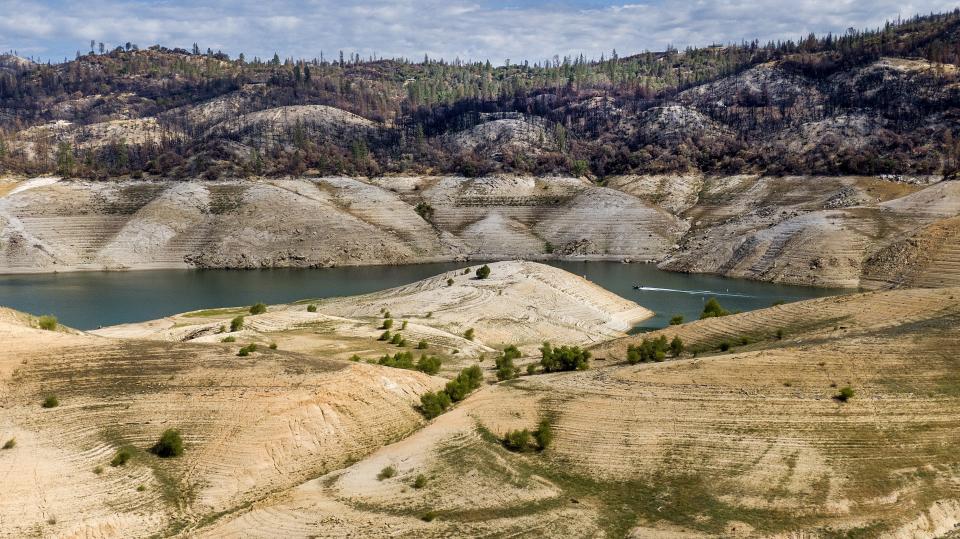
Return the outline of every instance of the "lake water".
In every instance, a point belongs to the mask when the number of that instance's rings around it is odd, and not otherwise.
[[[253,304],[257,302],[280,303],[303,299],[361,294],[409,283],[447,271],[471,266],[465,263],[436,263],[430,264],[309,269],[231,270],[166,270],[119,272],[88,272],[30,275],[0,275],[0,305],[35,314],[54,314],[64,324],[80,329],[153,319],[194,309]],[[632,300],[656,312],[656,317],[643,323],[642,328],[664,327],[673,315],[682,313],[688,321],[696,319],[708,297],[716,297],[727,310],[750,310],[769,306],[776,301],[793,301],[842,293],[846,291],[783,285],[703,275],[664,272],[649,264],[624,264],[616,262],[555,262],[551,264],[586,278],[621,296]]]

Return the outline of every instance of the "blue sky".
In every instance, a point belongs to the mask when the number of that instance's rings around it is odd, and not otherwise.
[[[339,50],[370,56],[436,57],[489,60],[493,62],[539,60],[565,54],[595,57],[615,49],[622,55],[674,46],[735,42],[757,38],[763,41],[797,37],[810,33],[843,32],[849,27],[875,27],[895,17],[954,9],[959,3],[934,0],[897,1],[819,0],[708,0],[617,3],[598,0],[562,0],[556,3],[538,0],[377,0],[366,2],[319,0],[172,0],[154,1],[132,0],[42,1],[0,0],[0,51],[16,50],[20,55],[57,61],[88,49],[91,38],[112,47],[129,41],[145,46],[157,43],[188,48],[194,44],[235,55],[271,57],[276,50],[283,57],[335,56]]]

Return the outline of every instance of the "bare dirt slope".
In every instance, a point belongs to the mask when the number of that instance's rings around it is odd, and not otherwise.
[[[764,332],[826,309],[844,321],[837,325],[797,328],[781,339],[770,337],[724,354],[701,352],[699,357],[631,366],[608,357],[584,372],[529,376],[482,390],[405,441],[384,447],[358,463],[259,502],[247,512],[220,520],[200,534],[211,537],[272,537],[280,530],[288,537],[533,535],[549,537],[864,537],[929,538],[943,536],[960,523],[960,495],[956,488],[960,463],[953,448],[960,425],[960,397],[956,350],[960,349],[960,288],[872,293],[821,300],[695,323],[667,331],[687,336],[692,346],[709,345],[718,333],[752,334],[763,319],[771,320]],[[534,428],[541,418],[551,422],[556,439],[546,451],[517,454],[506,451],[496,439],[511,429]],[[833,398],[846,385],[856,393],[846,404]],[[377,479],[387,465],[396,468],[396,477]],[[419,474],[426,480],[419,488],[414,485]]]
[[[659,260],[687,228],[677,217],[627,193],[568,178],[489,178],[403,178],[372,180],[338,178],[225,181],[84,181],[24,182],[30,188],[14,189],[0,197],[0,272],[66,271],[81,269],[101,269],[175,267],[301,267],[406,263],[474,257],[559,256]],[[426,203],[433,213],[417,213],[419,203]]]
[[[278,491],[356,460],[386,442],[410,434],[423,420],[413,407],[422,392],[436,387],[442,381],[415,372],[316,358],[301,354],[266,349],[238,358],[234,346],[119,340],[66,331],[42,331],[30,316],[0,310],[0,336],[5,344],[0,359],[0,439],[16,441],[12,448],[0,450],[0,476],[4,477],[5,494],[0,502],[0,537],[138,537],[188,530],[212,515],[241,508],[268,493]],[[186,446],[184,457],[162,460],[146,452],[167,427],[181,430]],[[116,452],[127,447],[134,457],[123,466],[110,466]],[[59,407],[45,408],[40,405],[49,394],[58,397]]]

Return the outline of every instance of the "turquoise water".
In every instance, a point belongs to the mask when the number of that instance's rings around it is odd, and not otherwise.
[[[0,305],[35,314],[54,314],[64,324],[80,329],[153,319],[195,309],[252,304],[256,302],[279,303],[303,299],[361,294],[409,283],[447,271],[470,266],[464,263],[436,263],[432,264],[304,269],[236,270],[168,270],[117,272],[89,272],[31,275],[0,275]],[[791,301],[836,294],[843,291],[783,285],[702,275],[664,272],[652,265],[611,262],[553,262],[552,265],[582,276],[621,296],[632,300],[656,312],[656,317],[643,323],[642,328],[664,327],[672,315],[681,314],[688,320],[695,319],[708,297],[715,297],[729,310],[750,310],[769,306],[776,301]]]

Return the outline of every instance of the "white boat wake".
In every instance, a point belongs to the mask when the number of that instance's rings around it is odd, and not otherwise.
[[[729,296],[732,297],[757,297],[752,295],[704,290],[688,290],[664,288],[642,286],[634,289],[636,290],[647,291],[662,292],[681,293],[695,295]]]

